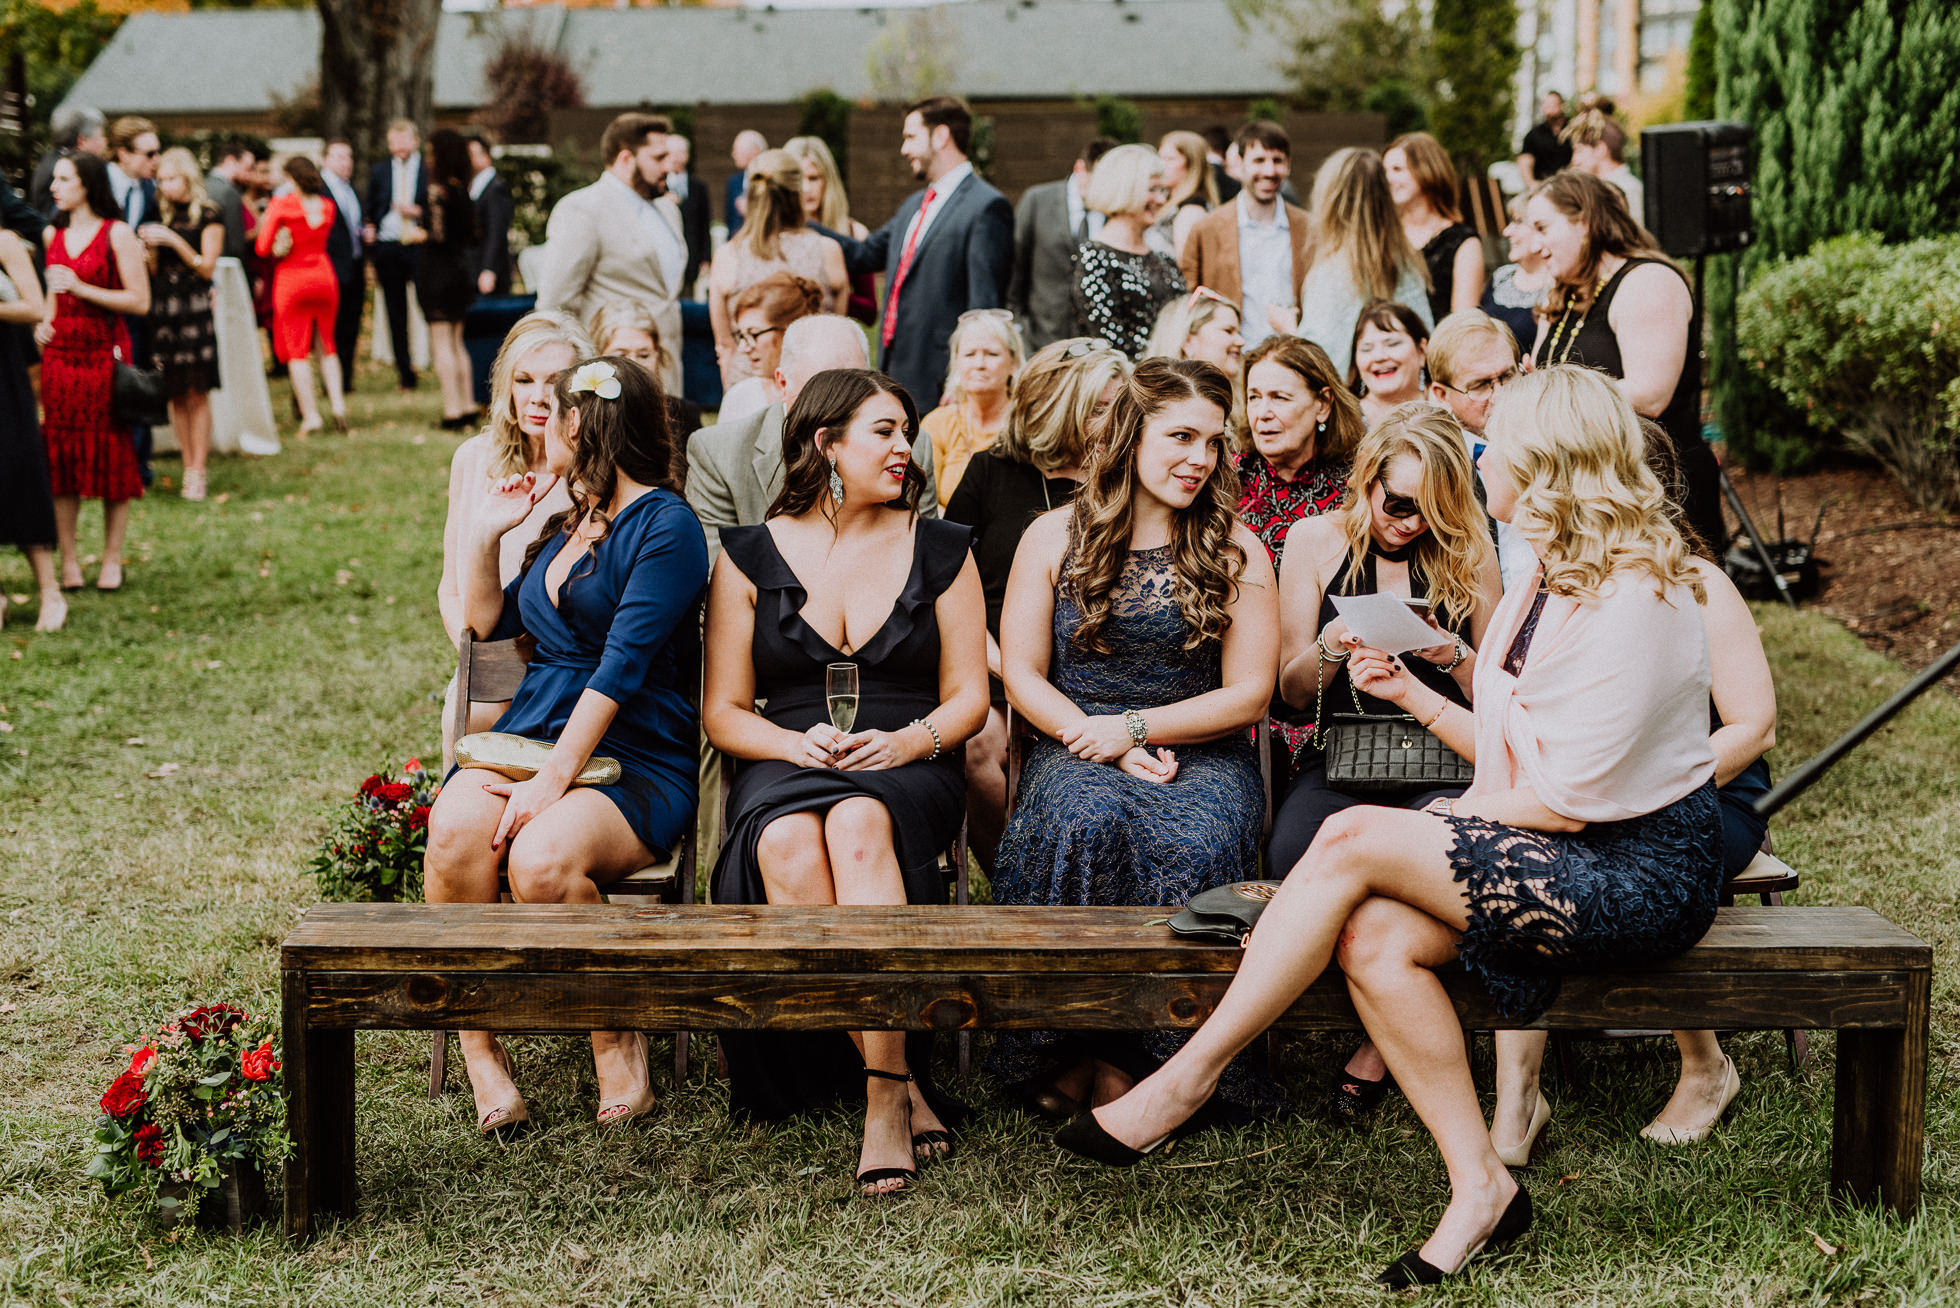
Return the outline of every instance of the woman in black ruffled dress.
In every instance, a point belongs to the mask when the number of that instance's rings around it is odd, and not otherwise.
[[[902,386],[868,369],[822,372],[804,388],[785,419],[783,488],[762,525],[724,529],[709,601],[703,725],[710,743],[737,761],[727,799],[728,831],[711,878],[711,899],[720,904],[868,905],[945,902],[937,857],[958,834],[966,798],[959,747],[981,727],[987,708],[984,600],[966,528],[916,515],[925,480],[910,452],[918,427],[916,410]],[[894,1194],[915,1180],[914,1159],[945,1155],[959,1110],[934,1094],[926,1077],[929,1038],[868,1030],[850,1036],[728,1033],[721,1037],[729,1068],[731,1108],[737,1115],[773,1121],[865,1094],[868,1112],[857,1178],[865,1195]],[[849,731],[833,723],[826,701],[828,667],[848,663],[857,667],[858,697]]]

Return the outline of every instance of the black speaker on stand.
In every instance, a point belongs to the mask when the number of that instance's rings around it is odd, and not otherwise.
[[[1755,132],[1747,123],[1707,121],[1662,125],[1643,130],[1641,140],[1645,225],[1665,253],[1694,260],[1692,341],[1701,347],[1706,255],[1742,250],[1754,240],[1751,206]],[[1718,468],[1721,490],[1775,591],[1792,608],[1797,604],[1782,567],[1778,565],[1725,471]],[[1726,543],[1710,542],[1720,555]]]

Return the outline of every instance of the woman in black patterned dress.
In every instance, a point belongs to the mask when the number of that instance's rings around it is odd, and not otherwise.
[[[1104,339],[1133,360],[1143,357],[1160,309],[1188,290],[1175,259],[1149,244],[1148,234],[1169,195],[1158,154],[1143,145],[1124,145],[1111,150],[1097,162],[1085,196],[1086,208],[1107,215],[1101,234],[1077,247],[1071,298],[1076,335]]]
[[[1074,505],[1043,515],[1028,528],[1017,551],[1001,622],[1003,671],[1010,703],[1042,735],[1027,751],[1017,803],[1000,845],[991,887],[997,904],[1180,906],[1202,890],[1255,875],[1263,804],[1258,764],[1247,731],[1264,714],[1277,673],[1277,598],[1271,565],[1252,533],[1234,519],[1238,488],[1223,449],[1232,388],[1221,372],[1201,362],[1148,359],[1117,393]],[[1183,1038],[1169,1033],[1087,1039],[1051,1031],[1003,1035],[989,1068],[1023,1100],[1051,1115],[1110,1101],[1172,1054]],[[1278,1109],[1278,1093],[1250,1068],[1234,1067],[1220,1088],[1220,1109],[1241,1120]]]
[[[189,151],[179,147],[164,152],[158,167],[157,186],[162,222],[144,224],[138,232],[148,251],[152,274],[151,342],[156,366],[164,375],[174,429],[183,461],[182,497],[193,502],[206,499],[212,418],[209,394],[220,385],[211,297],[213,276],[225,239],[222,214],[204,192],[201,172]]]

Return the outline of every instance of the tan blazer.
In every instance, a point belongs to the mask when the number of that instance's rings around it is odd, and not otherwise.
[[[586,326],[593,312],[607,301],[638,302],[652,308],[667,359],[660,380],[669,392],[680,393],[682,334],[678,287],[670,287],[663,275],[655,244],[642,227],[637,198],[629,189],[604,177],[597,183],[564,196],[548,218],[545,263],[536,307],[565,311]],[[663,196],[654,202],[656,211],[674,231],[676,240],[684,243],[680,215],[671,197]]]
[[[1236,200],[1222,204],[1190,231],[1179,264],[1187,285],[1192,288],[1203,286],[1237,303],[1243,299],[1242,292],[1238,228],[1239,208]],[[1290,284],[1296,297],[1306,277],[1309,216],[1302,208],[1283,202],[1288,223],[1293,265]]]

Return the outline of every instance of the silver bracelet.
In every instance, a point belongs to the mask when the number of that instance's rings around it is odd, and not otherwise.
[[[922,718],[913,720],[907,725],[922,727],[928,731],[934,742],[933,749],[924,761],[930,762],[937,759],[942,751],[942,742],[940,734],[934,725],[928,720]]]
[[[1455,650],[1455,656],[1449,664],[1441,666],[1440,671],[1444,673],[1451,673],[1464,662],[1467,656],[1467,647],[1461,636],[1454,636]]]
[[[1338,655],[1330,653],[1324,644],[1324,630],[1316,639],[1315,644],[1322,661],[1338,663],[1345,662],[1349,657],[1352,651],[1345,651]]]
[[[1135,747],[1142,747],[1146,744],[1148,737],[1147,723],[1139,710],[1124,710],[1122,717]]]

